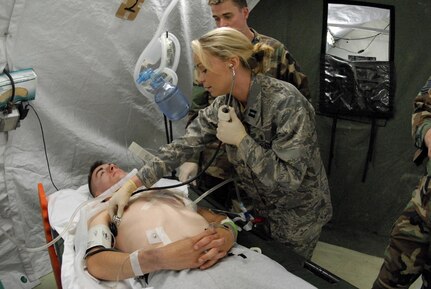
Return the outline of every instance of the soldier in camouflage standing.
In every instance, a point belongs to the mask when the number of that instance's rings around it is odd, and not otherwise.
[[[422,177],[418,186],[413,192],[412,198],[402,213],[393,226],[390,237],[390,242],[385,252],[385,258],[379,274],[372,288],[374,289],[383,288],[408,288],[422,274],[423,289],[427,289],[431,288],[431,249],[430,245],[431,239],[431,204],[430,200],[431,192],[431,94],[431,76],[425,85],[414,100],[414,113],[412,117],[412,135],[415,141],[415,146],[419,149],[415,155],[414,161],[419,165],[427,156],[427,176]]]
[[[264,43],[272,47],[274,51],[267,69],[264,73],[268,75],[293,84],[306,98],[310,99],[307,77],[301,72],[299,67],[292,56],[283,44],[279,41],[273,38],[260,34],[248,26],[247,21],[249,12],[246,0],[209,0],[207,5],[210,5],[213,17],[217,27],[229,27],[234,28],[243,33],[253,44],[260,43]],[[201,177],[198,181],[198,186],[205,191],[224,180],[231,178],[233,169],[226,157],[225,150],[222,148],[218,153],[217,157]],[[216,151],[217,143],[212,144],[208,144],[206,150],[195,156],[179,168],[179,177],[180,181],[186,181],[196,175],[200,167],[200,170],[209,162]],[[189,113],[188,125],[197,115],[200,109],[204,108],[214,101],[215,96],[211,96],[201,85],[195,83],[193,87],[192,107]],[[223,191],[221,195],[214,194],[218,200],[226,205],[227,190],[226,186],[219,190]],[[232,186],[229,190],[233,191]]]
[[[319,151],[315,126],[315,112],[309,101],[291,84],[262,74],[265,69],[273,49],[267,45],[259,43],[254,45],[240,32],[234,29],[224,27],[211,31],[192,43],[192,47],[198,79],[206,90],[216,97],[213,103],[201,111],[188,127],[185,135],[160,148],[156,156],[145,152],[144,165],[134,179],[134,184],[149,187],[162,177],[195,154],[205,149],[205,145],[218,139],[224,143],[228,159],[233,166],[239,179],[239,186],[254,200],[254,206],[269,222],[272,237],[306,258],[310,258],[320,235],[322,226],[331,218],[332,210],[327,179]],[[114,194],[109,204],[111,216],[122,211],[135,186],[127,184]],[[233,98],[228,97],[231,91]]]

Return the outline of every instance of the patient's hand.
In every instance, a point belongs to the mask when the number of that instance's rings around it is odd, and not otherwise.
[[[219,228],[215,228],[216,231],[221,238],[214,240],[204,246],[208,248],[200,258],[201,261],[205,261],[199,268],[203,270],[208,268],[212,266],[225,256],[232,247],[235,241],[233,234],[228,230]],[[196,244],[196,248],[197,247],[204,243],[206,239],[202,239]],[[215,229],[210,229],[213,230]]]
[[[157,257],[158,269],[162,269],[179,270],[191,268],[203,268],[201,267],[207,268],[213,265],[222,257],[220,253],[217,253],[220,246],[225,243],[225,238],[221,237],[219,233],[211,228],[195,236],[178,241],[165,246],[158,249]]]

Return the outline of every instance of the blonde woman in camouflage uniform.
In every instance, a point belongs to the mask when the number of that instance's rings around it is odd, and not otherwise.
[[[229,27],[234,28],[241,32],[254,44],[259,43],[263,43],[271,46],[274,50],[265,74],[290,83],[297,87],[304,96],[309,99],[310,95],[308,85],[308,81],[306,75],[301,72],[299,66],[282,42],[260,33],[248,26],[247,20],[249,15],[249,11],[246,0],[209,0],[208,4],[211,8],[212,14],[217,27]],[[230,178],[233,170],[232,166],[228,160],[224,148],[218,151],[218,157],[213,161],[211,165],[198,180],[198,185],[202,190],[206,190],[226,179]],[[208,144],[206,150],[201,153],[194,156],[179,168],[179,177],[180,181],[186,181],[196,175],[199,169],[203,167],[212,157],[216,151],[217,143]],[[200,84],[195,84],[193,87],[192,106],[189,115],[188,125],[197,115],[200,109],[203,109],[213,102],[216,96],[211,96]],[[226,205],[227,187],[221,188],[223,195],[216,195],[219,201]]]
[[[420,164],[427,156],[427,170],[428,176],[424,176],[420,181],[419,186],[414,191],[411,199],[399,218],[395,222],[392,229],[390,237],[390,242],[385,252],[385,258],[379,274],[372,288],[374,289],[383,288],[408,288],[421,274],[423,283],[422,289],[427,289],[431,288],[431,249],[430,245],[431,237],[431,204],[430,200],[431,192],[431,90],[431,76],[425,85],[415,99],[414,106],[415,109],[412,118],[412,135],[418,150],[415,156],[415,163]]]
[[[185,135],[160,148],[156,156],[147,152],[144,163],[133,183],[139,187],[142,183],[148,187],[196,153],[202,151],[207,143],[211,143],[218,139],[226,144],[227,155],[239,178],[239,185],[254,201],[255,208],[269,220],[272,237],[290,247],[296,252],[306,258],[310,258],[320,235],[322,226],[330,219],[332,212],[328,184],[318,146],[315,125],[315,113],[311,104],[293,85],[259,73],[265,70],[265,57],[258,63],[255,58],[255,54],[270,53],[273,49],[263,44],[253,45],[243,34],[232,28],[218,28],[191,42],[199,81],[211,95],[219,95],[212,104],[199,112],[198,116],[188,127]],[[134,186],[127,183],[114,195],[110,202],[110,215],[121,215]],[[228,95],[232,91],[233,96],[228,112],[220,112],[226,105]],[[223,120],[227,113],[231,121]],[[231,78],[235,73],[235,81]]]

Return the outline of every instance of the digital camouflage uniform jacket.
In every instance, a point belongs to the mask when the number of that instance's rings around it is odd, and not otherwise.
[[[321,227],[331,218],[332,212],[328,182],[319,151],[315,126],[315,114],[312,105],[291,84],[263,75],[258,75],[254,78],[247,104],[244,109],[240,109],[240,105],[234,98],[233,106],[239,118],[244,125],[248,134],[244,137],[239,146],[226,145],[227,157],[233,165],[240,180],[239,185],[254,201],[254,205],[269,221],[273,237],[289,246],[303,256],[310,257],[321,231]],[[195,153],[203,150],[206,144],[216,141],[216,132],[218,121],[218,109],[226,101],[226,96],[218,96],[211,105],[200,111],[198,116],[188,127],[185,135],[160,148],[156,157],[148,153],[144,166],[139,170],[139,176],[147,187],[188,159]]]
[[[423,289],[431,288],[431,236],[430,232],[431,228],[431,204],[430,200],[431,192],[431,179],[430,160],[427,160],[428,176],[422,177],[418,186],[413,192],[412,197],[400,216],[395,222],[391,231],[390,242],[385,252],[385,258],[379,274],[373,286],[373,289],[387,288],[407,288],[422,274]],[[415,145],[418,149],[414,157],[414,161],[419,165],[427,156],[428,150],[424,143],[424,138],[426,133],[431,127],[431,76],[426,84],[421,90],[414,100],[414,112],[412,118],[412,135],[415,141]]]
[[[414,160],[418,165],[425,158],[427,157],[428,149],[425,145],[424,142],[425,135],[430,128],[431,130],[431,75],[426,83],[414,100],[414,112],[412,118],[412,134],[415,141],[415,145],[418,149],[414,156]],[[431,228],[431,203],[429,200],[431,193],[431,185],[425,187],[426,180],[431,178],[431,160],[427,158],[426,162],[427,166],[427,174],[430,178],[423,177],[419,185],[419,189],[422,189],[421,194],[412,198],[412,200],[417,207],[416,209],[428,228]],[[430,240],[428,235],[428,245]],[[427,252],[431,254],[431,251]]]
[[[273,55],[271,59],[270,68],[266,74],[281,80],[289,82],[299,89],[302,94],[308,99],[310,99],[310,95],[307,76],[301,72],[299,66],[284,45],[279,41],[273,38],[260,34],[254,30],[251,29],[255,36],[252,42],[253,44],[260,43],[264,43],[270,46],[274,49]],[[189,112],[188,123],[187,125],[196,117],[200,109],[202,109],[206,107],[214,101],[215,97],[211,96],[203,87],[195,84],[193,88],[192,104]],[[231,171],[229,168],[231,167],[226,157],[223,147],[218,154],[217,158],[213,162],[211,166],[207,169],[206,173],[214,177],[221,179],[225,179],[229,178]],[[204,164],[210,160],[215,152],[216,144],[209,144],[207,148],[202,155],[196,155],[190,160],[196,163],[200,162]]]

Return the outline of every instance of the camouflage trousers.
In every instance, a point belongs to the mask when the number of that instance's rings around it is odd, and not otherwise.
[[[429,223],[431,205],[427,195],[431,189],[423,190],[423,180],[420,187],[413,192],[413,196],[401,215],[396,221],[393,226],[390,237],[390,243],[386,249],[384,261],[379,274],[373,285],[372,289],[385,288],[408,288],[421,274],[423,283],[422,289],[431,289],[431,267],[430,228]]]
[[[297,242],[289,241],[285,242],[281,241],[284,245],[288,247],[301,256],[308,260],[311,260],[314,250],[319,240],[320,235],[321,231],[321,227],[319,228],[318,229],[317,227],[312,229],[315,230],[315,234],[311,235],[308,241],[304,242]]]
[[[276,208],[264,208],[258,206],[254,211],[257,213],[257,216],[264,216],[267,220],[266,227],[267,235],[283,244],[296,253],[308,260],[310,260],[313,254],[315,248],[319,240],[323,225],[327,222],[317,220],[313,221],[309,220],[303,220],[304,222],[295,226],[287,226],[286,224],[295,222],[296,218],[289,218],[293,212],[289,212]]]

